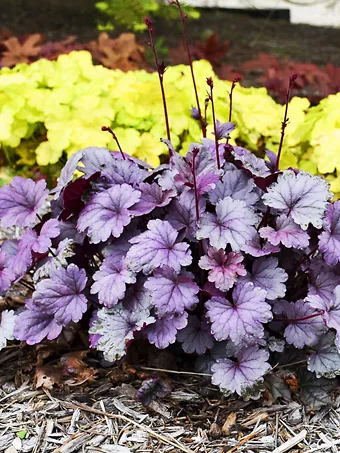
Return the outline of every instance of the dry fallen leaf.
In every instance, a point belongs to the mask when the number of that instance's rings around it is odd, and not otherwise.
[[[1,65],[10,67],[14,66],[19,63],[28,63],[32,61],[32,57],[36,57],[39,53],[41,48],[39,44],[41,40],[41,34],[30,34],[22,44],[16,37],[11,37],[3,42],[3,43],[7,50],[3,52],[3,55],[1,59]]]
[[[72,380],[68,380],[68,385],[77,385],[83,383],[87,381],[93,381],[97,373],[97,370],[87,366],[83,360],[86,356],[88,351],[78,351],[63,355],[61,358],[62,370],[63,374],[67,376],[70,375],[72,376]]]
[[[144,47],[136,42],[136,36],[132,33],[122,33],[117,39],[111,39],[107,33],[103,32],[99,36],[97,41],[91,41],[89,45],[89,49],[96,60],[100,62],[105,66],[112,69],[120,69],[125,71],[145,68],[146,64],[144,53]]]
[[[230,431],[232,427],[236,424],[236,420],[237,416],[236,413],[230,413],[227,418],[225,422],[222,427],[222,434],[226,436],[230,434]]]
[[[41,387],[48,390],[52,389],[54,385],[60,385],[62,381],[62,369],[56,366],[47,365],[42,367],[38,366],[36,369],[34,378],[35,384],[36,389]]]
[[[210,437],[216,439],[214,438],[219,438],[221,435],[221,431],[222,433],[220,426],[216,423],[215,422],[211,424],[209,431],[209,435]]]

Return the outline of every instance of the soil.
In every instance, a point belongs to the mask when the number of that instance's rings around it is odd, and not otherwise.
[[[340,29],[332,28],[290,24],[287,20],[279,20],[270,12],[264,17],[254,17],[248,14],[219,9],[201,9],[201,16],[199,20],[191,20],[188,27],[189,42],[194,42],[207,35],[208,31],[217,31],[222,39],[230,40],[230,50],[226,56],[225,63],[237,65],[247,60],[252,59],[260,52],[266,52],[279,57],[286,57],[303,62],[310,62],[323,66],[330,63],[340,67]],[[95,8],[95,0],[0,0],[0,30],[5,27],[9,29],[17,36],[36,32],[43,33],[47,40],[58,41],[70,35],[77,35],[80,42],[85,42],[97,37],[98,33],[96,26],[100,14]],[[175,23],[156,19],[155,28],[159,35],[164,37],[165,45],[175,48],[182,37],[179,22]],[[146,42],[148,36],[140,35],[141,42]],[[122,31],[118,27],[113,35]]]

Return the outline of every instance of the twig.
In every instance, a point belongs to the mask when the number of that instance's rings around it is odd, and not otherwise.
[[[319,451],[328,449],[332,447],[340,444],[340,440],[336,440],[338,441],[328,442],[326,443],[313,448],[305,452],[306,453],[310,453],[319,452]]]
[[[123,415],[110,413],[95,409],[85,404],[81,403],[73,403],[61,401],[56,399],[60,404],[66,408],[73,409],[78,408],[84,411],[105,417],[124,421],[125,422],[130,423],[139,428],[145,431],[152,436],[166,444],[172,445],[174,447],[186,453],[194,453],[192,450],[188,449],[182,444],[174,438],[169,438],[160,434],[158,434],[150,428],[137,422]]]
[[[294,436],[296,436],[296,434],[293,429],[290,428],[283,420],[279,420],[279,424],[280,423]],[[304,442],[308,447],[308,444],[306,440],[304,440]]]
[[[302,430],[299,434],[295,435],[295,436],[284,443],[273,451],[273,453],[282,453],[286,452],[299,443],[304,440],[307,434],[307,430]]]
[[[237,450],[238,450],[238,448],[247,442],[255,437],[257,437],[259,436],[259,432],[258,431],[254,431],[245,437],[241,440],[234,446],[225,453],[231,453]],[[224,449],[219,452],[222,453],[225,451]],[[262,432],[262,429],[261,430]]]
[[[149,371],[154,371],[165,372],[175,374],[180,374],[198,376],[204,376],[211,377],[212,375],[213,374],[205,373],[200,373],[192,372],[180,371],[164,369],[160,368],[156,368],[140,366],[139,369]]]

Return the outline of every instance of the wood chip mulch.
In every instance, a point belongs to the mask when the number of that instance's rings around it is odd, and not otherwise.
[[[309,411],[298,401],[277,404],[260,401],[243,402],[234,398],[226,398],[208,382],[193,373],[170,373],[172,393],[165,399],[153,401],[147,409],[135,399],[136,390],[142,384],[138,377],[129,382],[114,381],[111,374],[117,371],[114,367],[101,370],[91,382],[77,382],[70,380],[63,386],[48,390],[36,389],[31,374],[22,374],[20,361],[23,354],[18,345],[11,345],[0,352],[0,453],[33,452],[70,453],[74,452],[95,453],[146,453],[150,452],[221,453],[243,452],[250,453],[298,453],[338,452],[340,447],[340,409],[327,408],[317,412]]]

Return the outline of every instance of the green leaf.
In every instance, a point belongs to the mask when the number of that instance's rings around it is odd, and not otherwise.
[[[22,440],[25,438],[28,432],[28,430],[22,430],[16,433],[18,437]]]

